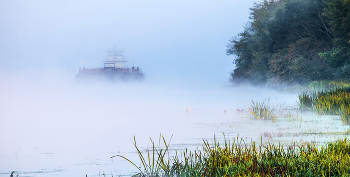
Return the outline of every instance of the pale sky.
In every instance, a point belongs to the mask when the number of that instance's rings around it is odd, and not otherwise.
[[[74,75],[78,73],[78,69],[86,61],[86,67],[103,67],[102,61],[106,59],[108,50],[116,44],[117,48],[124,50],[130,67],[135,60],[135,65],[140,67],[148,80],[158,81],[171,80],[183,82],[226,82],[229,78],[229,73],[235,68],[232,63],[234,56],[226,56],[226,46],[230,37],[234,37],[243,30],[244,23],[248,22],[249,8],[253,6],[254,0],[239,0],[199,1],[175,0],[168,1],[162,0],[117,0],[113,1],[29,0],[0,0],[0,74],[5,75],[15,74],[27,76],[29,72],[37,76],[48,74],[50,70],[55,70],[54,75],[64,74],[66,78],[74,80]]]

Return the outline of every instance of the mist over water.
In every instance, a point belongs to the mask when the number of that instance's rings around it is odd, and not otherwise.
[[[251,99],[261,100],[271,97],[272,100],[292,104],[296,99],[295,95],[289,95],[259,88],[247,87],[231,87],[224,82],[213,84],[200,82],[189,84],[178,82],[174,83],[170,81],[158,82],[146,79],[141,82],[119,83],[100,82],[82,83],[75,83],[73,79],[63,74],[59,75],[56,73],[50,77],[35,78],[16,76],[1,76],[2,87],[0,91],[1,101],[0,100],[2,122],[0,126],[0,150],[2,158],[0,162],[2,176],[8,176],[9,171],[16,171],[31,176],[39,176],[40,172],[46,174],[42,176],[58,175],[63,176],[86,175],[97,175],[101,170],[116,175],[129,175],[137,170],[121,158],[110,159],[110,157],[117,154],[126,156],[131,159],[138,160],[131,140],[135,135],[139,148],[151,147],[150,138],[157,140],[160,134],[169,140],[173,136],[170,146],[172,150],[194,149],[201,146],[202,139],[211,139],[215,136],[222,137],[222,133],[235,137],[238,133],[242,137],[257,139],[264,131],[264,127],[257,131],[255,126],[251,127],[231,128],[235,124],[246,120],[235,109],[247,109],[250,104]],[[186,111],[189,105],[190,111]]]
[[[152,146],[148,138],[157,139],[161,133],[168,140],[173,136],[170,147],[172,151],[200,147],[203,139],[211,139],[215,135],[220,139],[223,133],[235,137],[238,133],[242,137],[257,139],[267,129],[272,129],[264,123],[254,123],[244,115],[237,113],[237,109],[247,109],[251,100],[262,100],[270,97],[273,103],[285,103],[293,106],[296,100],[296,95],[279,93],[275,91],[251,87],[232,87],[228,82],[230,74],[234,68],[232,56],[227,56],[225,51],[228,40],[242,30],[244,22],[248,21],[249,9],[254,1],[170,1],[101,1],[97,2],[61,1],[0,1],[0,8],[0,77],[0,176],[9,176],[13,170],[21,176],[95,176],[104,171],[109,174],[130,176],[137,170],[125,160],[109,157],[119,154],[138,161],[131,139],[136,136],[138,146],[142,149]],[[80,67],[102,67],[107,57],[107,52],[114,46],[124,50],[130,68],[134,60],[136,67],[141,67],[146,79],[141,82],[94,82],[79,84],[74,81]]]

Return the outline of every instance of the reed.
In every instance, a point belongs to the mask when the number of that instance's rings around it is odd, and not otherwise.
[[[315,93],[309,92],[303,92],[302,94],[298,95],[299,101],[299,108],[301,111],[312,110],[313,110],[314,104],[313,106],[313,102],[316,97],[315,98]]]
[[[339,111],[337,113],[341,118],[342,119],[344,123],[350,123],[350,105],[341,105]]]
[[[264,120],[268,119],[272,120],[276,120],[278,114],[278,110],[279,112],[283,106],[283,104],[278,104],[275,106],[271,106],[270,102],[270,98],[269,98],[262,101],[251,101],[251,106],[249,109],[249,111],[252,116],[253,117],[260,120]]]
[[[342,106],[348,106],[350,102],[350,88],[345,88],[341,89],[337,89],[332,91],[325,92],[325,91],[318,92],[317,98],[314,101],[314,105],[315,109],[318,114],[331,114],[336,115],[341,107]]]
[[[320,91],[325,90],[334,90],[338,88],[341,88],[350,87],[350,80],[348,79],[341,79],[337,80],[327,80],[313,81],[308,83],[309,89],[312,90]]]
[[[162,160],[157,160],[158,166],[163,167],[159,171],[150,175],[145,172],[140,173],[135,176],[178,176],[180,177],[201,176],[205,177],[210,176],[349,176],[350,172],[350,144],[347,138],[333,142],[330,142],[319,148],[310,143],[304,143],[297,145],[293,143],[289,146],[285,147],[280,144],[276,145],[272,144],[263,145],[261,140],[260,146],[253,142],[249,145],[242,139],[237,138],[232,141],[225,139],[222,145],[214,138],[213,143],[203,140],[203,150],[191,152],[187,150],[179,155],[177,153],[172,159]],[[154,153],[159,153],[160,149],[153,148]]]
[[[315,93],[309,92],[305,92],[299,95],[298,94],[300,110],[301,109],[306,110],[313,110],[317,112],[317,114],[322,115],[328,114],[329,115],[339,115],[343,121],[347,124],[350,123],[350,87],[345,87],[343,88],[336,88],[335,90],[325,91],[313,92]]]
[[[157,148],[151,138],[150,138],[152,145],[152,151],[151,151],[147,148],[146,150],[147,154],[147,158],[145,158],[140,150],[137,146],[136,142],[136,138],[134,136],[134,141],[133,143],[136,149],[142,164],[144,170],[143,171],[141,167],[139,167],[134,163],[127,158],[123,156],[119,155],[112,156],[111,158],[118,157],[120,157],[126,160],[132,164],[141,172],[136,175],[143,176],[158,176],[163,170],[165,168],[170,165],[169,164],[169,160],[168,162],[164,161],[165,160],[165,156],[168,151],[168,144],[170,144],[170,140],[167,144],[163,136],[159,136],[159,142],[161,142],[162,139],[165,146],[165,149],[160,148],[160,143],[159,144]]]
[[[291,122],[293,126],[293,127],[297,128],[301,128],[302,119],[301,115],[300,118],[298,114],[295,116],[289,113],[290,114],[286,114],[286,115],[288,118],[289,122]]]

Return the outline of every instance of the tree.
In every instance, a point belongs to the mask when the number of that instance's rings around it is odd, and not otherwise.
[[[235,38],[231,39],[227,47],[227,54],[236,56],[234,61],[236,67],[231,75],[231,81],[235,81],[245,79],[257,83],[266,83],[280,84],[284,82],[304,82],[331,77],[331,71],[327,64],[320,57],[317,53],[328,51],[332,48],[333,37],[325,18],[322,14],[323,9],[328,6],[322,0],[265,0],[260,3],[255,3],[251,9],[249,25]]]
[[[349,57],[350,53],[350,0],[327,0],[326,4],[327,4],[328,8],[325,9],[323,15],[328,18],[328,22],[330,26],[330,28],[332,32],[335,37],[333,41],[336,48],[341,47],[343,47]]]

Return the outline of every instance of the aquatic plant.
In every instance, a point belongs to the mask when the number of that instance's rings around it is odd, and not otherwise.
[[[302,121],[302,117],[299,117],[298,113],[296,116],[291,115],[293,114],[288,114],[288,120],[292,123],[293,127],[300,128],[301,126]]]
[[[350,105],[341,105],[339,111],[337,113],[341,118],[342,119],[344,123],[350,123]]]
[[[301,94],[298,96],[300,104],[299,103],[300,109],[316,110],[317,114],[323,115],[325,114],[334,115],[340,115],[341,119],[346,123],[350,123],[350,87],[346,87],[342,88],[336,88],[335,90],[327,91],[321,91],[312,93],[310,92],[305,92]]]
[[[143,170],[134,163],[127,158],[123,156],[119,155],[112,156],[111,158],[118,157],[120,157],[126,160],[132,164],[141,172],[136,175],[147,176],[157,176],[161,173],[163,168],[165,168],[165,166],[169,166],[169,164],[164,161],[166,153],[168,152],[168,144],[170,144],[170,140],[167,144],[163,136],[160,135],[159,139],[159,143],[162,139],[163,140],[165,147],[165,149],[160,148],[160,142],[157,148],[151,138],[150,138],[152,145],[152,150],[151,154],[148,148],[146,149],[147,153],[147,159],[145,158],[139,148],[137,147],[135,135],[134,137],[134,141],[133,143],[136,149],[142,164],[144,170]]]
[[[239,141],[238,137],[231,142],[225,138],[224,142],[222,146],[215,138],[211,144],[204,140],[203,149],[203,153],[200,151],[189,152],[186,148],[186,152],[180,153],[180,158],[177,154],[171,159],[154,161],[162,168],[151,175],[146,172],[141,172],[136,176],[182,176],[180,177],[201,176],[205,177],[210,176],[349,176],[350,172],[350,144],[347,138],[329,143],[319,148],[310,143],[303,143],[297,146],[295,142],[286,147],[280,144],[276,145],[272,144],[263,145],[262,140],[258,147],[255,142],[248,144],[241,138]],[[153,148],[153,154],[161,151],[159,149]],[[161,158],[165,158],[163,155]]]
[[[251,101],[251,106],[249,109],[250,114],[255,118],[258,119],[270,119],[275,120],[277,116],[277,111],[279,111],[283,105],[279,104],[278,104],[275,106],[271,106],[270,102],[270,98],[269,98],[262,101]]]
[[[337,89],[333,91],[324,92],[326,91],[324,91],[318,92],[317,98],[314,101],[314,105],[315,109],[318,114],[333,114],[333,115],[337,114],[337,113],[342,105],[348,105],[350,102],[350,90],[348,89]]]
[[[301,111],[312,110],[313,110],[313,101],[315,98],[315,94],[314,94],[311,92],[303,92],[303,93],[298,95],[299,101],[299,108]]]
[[[312,90],[316,91],[329,90],[334,90],[338,88],[341,88],[350,87],[350,83],[349,79],[341,79],[337,80],[327,80],[313,81],[308,83],[309,89]]]

